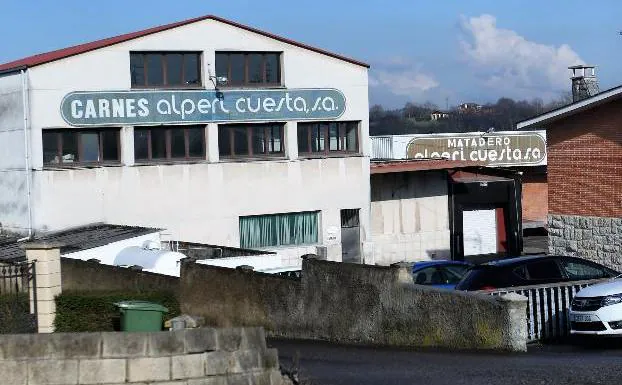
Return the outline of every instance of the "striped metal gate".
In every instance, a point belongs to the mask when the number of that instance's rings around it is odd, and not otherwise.
[[[581,281],[545,285],[517,287],[485,292],[494,295],[502,295],[510,293],[516,293],[527,297],[528,301],[527,309],[528,337],[528,341],[550,340],[568,336],[570,331],[570,325],[568,313],[572,299],[579,290],[587,286],[604,281],[601,279],[597,280]]]

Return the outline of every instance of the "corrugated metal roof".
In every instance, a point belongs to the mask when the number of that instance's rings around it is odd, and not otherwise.
[[[222,18],[212,15],[207,15],[199,17],[130,33],[91,42],[28,57],[0,65],[0,72],[4,72],[32,67],[102,48],[131,40],[204,20],[213,20],[255,33],[289,44],[325,55],[357,65],[363,66],[369,68],[368,64],[343,56],[317,48],[292,40],[241,24]]]
[[[57,242],[63,244],[60,252],[64,254],[89,249],[106,245],[111,243],[160,231],[160,229],[109,224],[93,224],[91,225],[83,226],[40,235],[35,237],[33,241]],[[23,261],[26,257],[25,251],[22,247],[27,241],[12,241],[10,242],[0,243],[0,261],[9,262]]]

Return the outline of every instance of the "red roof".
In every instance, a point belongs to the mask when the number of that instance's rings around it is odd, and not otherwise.
[[[453,169],[477,166],[484,166],[484,162],[474,161],[468,161],[436,159],[424,159],[420,160],[401,160],[377,162],[372,162],[370,166],[370,174],[376,174],[406,172],[420,171]]]
[[[138,38],[197,22],[205,20],[213,20],[268,37],[279,41],[322,54],[357,65],[363,66],[369,68],[368,64],[333,53],[298,42],[263,31],[212,15],[207,15],[200,17],[186,20],[126,34],[78,45],[58,50],[32,56],[0,65],[0,72],[4,72],[28,67],[32,67],[62,59]]]

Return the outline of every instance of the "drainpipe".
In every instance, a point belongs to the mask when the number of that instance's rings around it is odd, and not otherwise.
[[[20,70],[22,81],[22,91],[23,113],[24,135],[25,166],[27,197],[28,219],[28,238],[31,238],[33,233],[32,218],[31,191],[31,180],[30,151],[29,146],[30,142],[29,137],[30,119],[28,82],[25,69]]]

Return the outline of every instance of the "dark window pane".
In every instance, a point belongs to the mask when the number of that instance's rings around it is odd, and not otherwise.
[[[130,54],[130,62],[131,82],[132,86],[141,86],[145,85],[144,69],[143,54]]]
[[[47,164],[51,163],[54,164],[59,163],[60,160],[58,154],[58,132],[49,132],[43,131],[43,162]]]
[[[312,131],[312,145],[311,152],[325,152],[325,139],[327,124],[318,124],[313,126]]]
[[[103,161],[119,161],[119,140],[118,142],[119,131],[107,130],[102,132],[101,137],[102,143]]]
[[[274,125],[270,127],[271,135],[271,140],[269,144],[269,148],[268,151],[274,153],[279,153],[283,152],[282,135],[283,125]]]
[[[62,162],[67,163],[78,162],[78,156],[77,137],[76,133],[72,132],[62,132]]]
[[[199,158],[204,156],[204,150],[205,132],[203,127],[193,127],[188,129],[189,153],[189,157],[194,157]]]
[[[87,133],[81,133],[80,135],[82,152],[80,162],[97,162],[100,160],[99,155],[99,133],[95,132],[89,132]]]
[[[299,124],[297,134],[298,132],[297,142],[298,140],[298,152],[300,153],[304,153],[309,152],[308,143],[308,134],[309,126],[307,125],[300,125]]]
[[[183,85],[182,78],[183,54],[168,54],[165,55],[167,68],[166,66],[167,78],[167,85],[176,85]]]
[[[230,128],[230,126],[219,126],[218,140],[219,150],[219,156],[230,156],[231,154]]]
[[[216,60],[215,68],[216,66],[216,76],[219,77],[227,77],[228,79],[229,73],[228,75],[229,61],[229,54],[223,53],[216,53],[215,62]]]
[[[148,81],[148,85],[153,86],[163,85],[163,75],[162,54],[146,54],[147,61]]]
[[[358,124],[354,122],[348,122],[346,129],[346,150],[352,152],[358,152]]]
[[[153,129],[151,132],[152,156],[152,159],[161,159],[166,158],[166,129]]]
[[[560,279],[562,278],[561,273],[556,262],[551,260],[547,261],[531,263],[527,265],[527,269],[529,276],[531,280],[545,280]]]
[[[171,138],[171,158],[185,158],[185,136],[183,128],[170,128]]]
[[[266,83],[275,83],[280,84],[280,54],[276,53],[271,53],[269,54],[265,54],[265,65]]]
[[[245,54],[230,54],[229,57],[231,72],[229,82],[232,84],[243,84],[245,81]]]
[[[199,66],[199,61],[200,55],[195,53],[193,54],[184,54],[184,81],[186,85],[201,85],[201,80]]]
[[[265,132],[265,126],[261,125],[252,127],[252,138],[253,154],[260,155],[265,153],[266,139],[264,134]]]
[[[134,129],[134,151],[136,160],[148,160],[148,129]]]
[[[248,54],[248,66],[249,83],[259,83],[263,82],[263,54]]]
[[[329,150],[332,151],[337,151],[340,149],[339,142],[339,132],[337,123],[330,123],[329,126]]]
[[[249,153],[247,132],[247,128],[243,126],[236,126],[233,128],[234,134],[233,132],[234,140],[234,155],[238,156],[241,155],[248,155]]]

